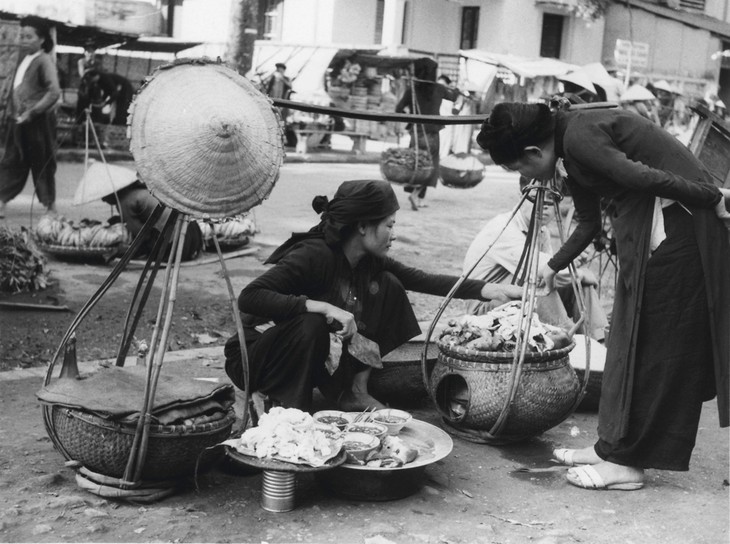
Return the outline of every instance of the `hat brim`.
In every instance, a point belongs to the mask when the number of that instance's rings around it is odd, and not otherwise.
[[[81,205],[99,200],[131,185],[138,180],[136,171],[128,168],[106,163],[96,162],[92,162],[86,170],[76,189],[73,201],[74,205]]]

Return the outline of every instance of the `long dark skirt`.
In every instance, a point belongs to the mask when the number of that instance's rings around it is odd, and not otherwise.
[[[715,388],[708,309],[704,277],[691,216],[677,204],[664,209],[666,238],[648,260],[639,324],[635,370],[627,436],[614,444],[599,439],[594,449],[602,459],[626,466],[681,471],[688,470],[690,457],[694,446],[703,402],[715,397]]]

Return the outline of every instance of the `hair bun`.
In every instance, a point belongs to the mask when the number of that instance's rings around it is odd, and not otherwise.
[[[317,214],[323,213],[328,208],[329,201],[327,196],[319,195],[320,196],[315,196],[312,202],[312,207]]]

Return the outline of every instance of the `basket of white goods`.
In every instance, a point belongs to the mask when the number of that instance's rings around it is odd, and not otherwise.
[[[579,381],[569,359],[569,353],[576,345],[563,329],[541,322],[535,312],[530,317],[522,315],[522,301],[512,301],[480,316],[467,316],[450,320],[437,342],[439,353],[437,362],[430,377],[430,393],[446,423],[453,429],[461,430],[464,438],[482,442],[508,443],[537,435],[556,425],[569,414],[577,398],[580,388]],[[498,421],[504,420],[503,410],[509,410],[506,422],[495,437],[492,432]],[[525,351],[523,356],[515,350],[519,345]],[[515,364],[521,365],[517,373]]]
[[[485,167],[476,157],[468,153],[459,153],[449,155],[440,161],[439,172],[443,185],[453,188],[471,188],[477,185],[483,180]]]
[[[198,221],[202,233],[204,246],[206,251],[216,252],[214,237],[218,242],[221,251],[229,251],[242,248],[248,244],[251,238],[256,232],[256,227],[254,219],[248,214],[243,214],[217,221]]]
[[[59,215],[46,214],[41,217],[34,230],[34,234],[37,245],[44,252],[60,258],[86,258],[101,257],[108,259],[124,251],[132,243],[132,236],[126,228],[123,223],[104,223],[95,220],[83,219],[77,224]]]

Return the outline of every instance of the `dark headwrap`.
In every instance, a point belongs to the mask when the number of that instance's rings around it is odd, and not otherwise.
[[[493,109],[489,117],[485,120],[477,137],[477,143],[485,150],[489,152],[492,159],[496,164],[500,165],[512,163],[522,157],[525,147],[540,145],[550,138],[554,132],[555,124],[554,116],[549,107],[544,104],[510,103],[498,103]]]
[[[266,262],[274,263],[281,259],[293,245],[300,241],[311,238],[323,238],[328,245],[336,245],[342,243],[350,230],[359,223],[380,220],[391,215],[399,209],[398,200],[389,182],[378,180],[354,180],[341,183],[331,201],[325,196],[316,196],[311,203],[314,211],[321,215],[320,223],[305,233],[294,233],[291,238],[274,251]]]

